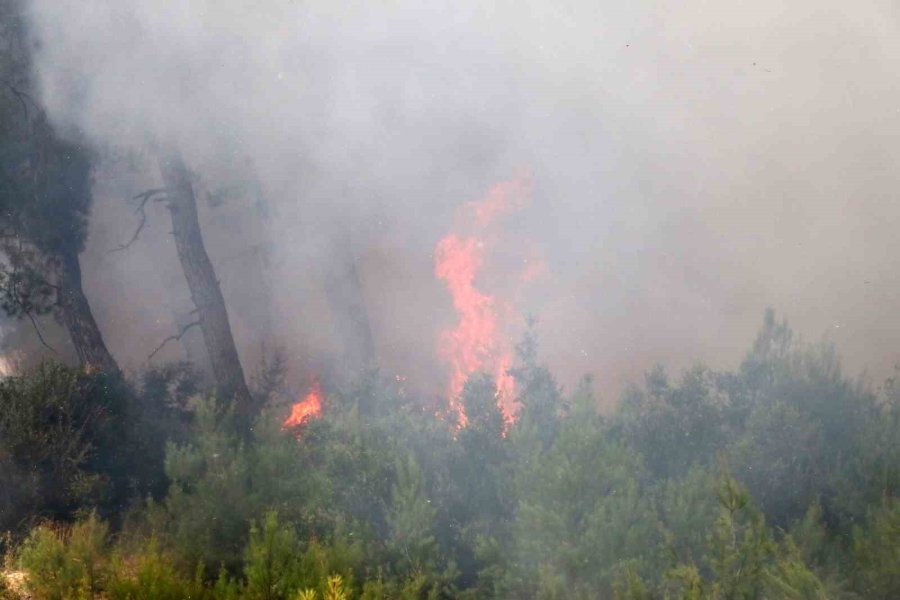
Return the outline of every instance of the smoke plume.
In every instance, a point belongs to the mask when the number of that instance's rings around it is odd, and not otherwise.
[[[507,242],[517,245],[491,267],[499,283],[509,263],[530,255],[544,266],[515,309],[537,317],[542,354],[569,386],[584,372],[594,372],[604,400],[655,361],[679,367],[698,359],[723,368],[738,360],[767,306],[774,306],[810,337],[824,335],[838,345],[852,369],[882,374],[898,357],[900,326],[892,325],[900,296],[897,146],[900,127],[899,12],[890,1],[864,0],[850,6],[835,1],[683,2],[540,1],[343,3],[284,0],[31,0],[29,12],[42,98],[59,127],[81,134],[103,157],[95,175],[95,205],[84,269],[85,285],[112,351],[126,368],[139,369],[157,344],[183,326],[192,308],[160,205],[147,206],[147,223],[134,243],[122,250],[140,221],[132,195],[160,185],[152,166],[155,146],[177,143],[197,177],[203,224],[247,371],[259,360],[262,346],[284,348],[299,379],[330,368],[347,353],[337,343],[335,319],[325,291],[330,274],[343,271],[337,260],[355,260],[379,365],[441,393],[447,373],[436,352],[440,332],[454,324],[453,300],[433,274],[433,248],[449,230],[460,206],[525,169],[534,183],[529,204],[502,219]],[[193,333],[159,355],[170,360],[202,352]]]

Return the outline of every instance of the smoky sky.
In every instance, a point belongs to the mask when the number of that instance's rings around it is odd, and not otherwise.
[[[502,224],[510,256],[540,256],[547,268],[515,301],[520,312],[537,316],[542,355],[568,386],[589,371],[606,401],[655,361],[679,368],[698,362],[730,368],[743,356],[767,306],[772,306],[808,338],[833,340],[851,371],[883,376],[898,359],[900,328],[894,314],[900,300],[897,143],[900,135],[900,12],[888,1],[707,1],[327,2],[215,0],[30,0],[29,15],[37,50],[35,69],[43,101],[61,130],[76,132],[98,150],[93,221],[85,262],[86,288],[112,350],[129,369],[139,369],[156,343],[172,333],[190,306],[162,207],[150,207],[148,225],[134,247],[108,253],[128,238],[138,219],[128,197],[159,184],[152,157],[159,144],[178,144],[197,177],[205,236],[220,277],[244,362],[257,362],[262,342],[285,347],[298,372],[314,370],[320,357],[335,353],[327,305],[318,282],[331,263],[335,244],[348,244],[356,256],[383,368],[423,379],[442,377],[435,350],[438,333],[455,319],[447,293],[433,275],[433,246],[455,226],[461,204],[479,198],[495,183],[527,171],[535,184],[529,204]],[[478,283],[491,291],[490,272]]]

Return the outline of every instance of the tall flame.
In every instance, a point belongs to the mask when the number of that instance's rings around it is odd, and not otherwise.
[[[320,415],[322,408],[322,395],[319,383],[316,380],[311,386],[310,390],[302,400],[294,404],[290,414],[283,424],[285,429],[302,425],[311,419]]]
[[[439,355],[449,363],[451,372],[448,391],[452,408],[458,413],[461,424],[466,424],[465,412],[458,401],[467,377],[477,372],[486,372],[493,375],[497,384],[497,398],[507,420],[513,420],[517,407],[513,404],[514,381],[508,371],[512,364],[512,348],[501,324],[500,304],[495,298],[476,287],[475,280],[484,263],[485,243],[478,235],[462,236],[451,233],[439,241],[435,249],[435,276],[444,282],[452,297],[458,320],[456,327],[442,332],[439,347]],[[524,177],[495,184],[481,201],[467,203],[476,234],[481,234],[498,216],[522,206],[531,182]]]

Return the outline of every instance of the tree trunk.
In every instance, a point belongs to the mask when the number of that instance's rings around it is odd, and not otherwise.
[[[177,252],[193,301],[220,399],[234,400],[236,415],[243,425],[248,425],[253,413],[253,402],[246,382],[233,337],[224,300],[216,275],[205,248],[198,220],[196,201],[188,172],[181,158],[175,152],[158,160],[166,191]]]
[[[81,269],[78,255],[73,251],[59,257],[58,302],[61,319],[69,333],[81,365],[87,370],[98,370],[112,374],[120,373],[118,365],[106,346],[83,289]]]
[[[373,367],[375,363],[375,352],[372,332],[352,245],[348,236],[339,236],[332,243],[332,260],[328,261],[324,275],[324,286],[330,309],[332,313],[333,325],[338,342],[341,346],[344,372],[357,374],[361,371]]]

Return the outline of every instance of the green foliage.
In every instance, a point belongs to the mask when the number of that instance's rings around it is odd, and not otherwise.
[[[666,584],[667,592],[666,597],[681,600],[703,600],[709,597],[706,583],[701,576],[697,567],[692,563],[678,565],[667,572],[667,580]]]
[[[858,523],[867,519],[873,501],[880,503],[893,498],[900,498],[900,399],[900,368],[885,382],[877,405],[865,412],[865,421],[858,436],[859,443],[855,448],[846,450],[842,460],[841,468],[832,470],[831,474],[835,495],[831,508],[848,523]]]
[[[559,386],[548,369],[537,362],[537,341],[533,331],[529,331],[523,341],[518,347],[518,356],[522,365],[510,371],[516,383],[518,394],[517,399],[521,406],[516,424],[510,434],[517,446],[517,452],[525,455],[526,461],[530,452],[544,452],[552,445],[559,433],[561,419],[568,409],[568,404]],[[589,382],[585,382],[588,390],[590,387]]]
[[[64,140],[57,135],[42,109],[35,101],[29,72],[28,45],[23,26],[5,27],[19,18],[13,14],[4,14],[5,51],[12,59],[0,61],[0,78],[4,83],[0,96],[0,235],[0,306],[8,315],[18,317],[46,314],[58,308],[57,287],[54,282],[62,261],[77,257],[84,245],[91,202],[91,171],[90,156],[83,145]]]
[[[760,597],[763,589],[765,566],[775,551],[776,546],[772,541],[763,516],[753,505],[748,492],[729,473],[724,472],[716,495],[720,506],[720,513],[712,531],[708,560],[714,579],[710,589],[714,597],[748,599]]]
[[[788,536],[783,543],[782,554],[772,566],[766,569],[766,582],[767,596],[782,598],[786,600],[825,600],[834,596],[828,593],[826,587],[816,574],[808,567],[792,539]]]
[[[900,500],[891,500],[884,506],[873,512],[866,529],[856,528],[853,538],[853,553],[857,567],[857,587],[869,598],[896,598],[900,592]]]
[[[724,599],[779,598],[801,600],[819,600],[835,597],[805,561],[802,553],[790,536],[786,536],[780,544],[774,540],[761,513],[755,508],[746,490],[726,470],[720,477],[716,497],[719,507],[719,515],[708,538],[708,551],[706,557],[709,569],[709,577],[705,578],[694,562],[681,563],[669,570],[664,588],[667,596],[685,600]]]
[[[753,493],[754,498],[768,515],[778,524],[785,524],[801,515],[816,498],[823,482],[827,477],[821,457],[824,450],[825,440],[821,427],[814,421],[803,415],[798,408],[780,401],[776,401],[769,404],[762,404],[750,412],[742,435],[731,451],[735,470]]]
[[[201,598],[206,594],[202,575],[203,571],[199,568],[193,578],[185,577],[179,572],[171,558],[161,551],[156,540],[152,538],[147,547],[136,556],[130,556],[127,561],[120,560],[114,563],[110,580],[105,589],[105,596],[111,600],[182,600],[190,598]]]
[[[459,431],[456,446],[449,456],[449,482],[443,493],[448,497],[446,517],[453,528],[447,549],[455,558],[455,565],[460,571],[460,580],[464,586],[482,586],[482,594],[495,585],[494,573],[486,569],[482,558],[498,536],[504,536],[513,508],[509,494],[511,474],[509,456],[509,440],[504,435],[504,417],[497,403],[495,382],[489,376],[478,376],[469,380],[465,386],[461,400],[468,419],[468,425]]]
[[[667,480],[656,485],[655,492],[656,501],[663,530],[665,553],[670,561],[688,564],[698,563],[706,553],[709,533],[713,528],[718,510],[718,504],[714,492],[718,484],[717,477],[711,470],[695,467],[681,477]]]
[[[627,569],[625,572],[617,581],[613,591],[613,596],[614,600],[651,600],[652,597],[647,587],[638,575],[631,569]]]
[[[41,525],[32,530],[19,551],[19,562],[29,573],[28,588],[38,600],[94,599],[103,586],[108,573],[108,556],[106,552],[107,526],[92,514],[89,518],[70,527],[56,527],[49,525]]]
[[[515,374],[522,405],[517,422],[505,423],[490,377],[473,376],[460,399],[469,421],[464,429],[372,373],[347,390],[326,389],[325,414],[293,430],[282,430],[283,410],[264,408],[249,437],[237,431],[229,407],[195,397],[197,388],[189,367],[174,365],[146,373],[139,393],[56,365],[0,383],[0,479],[19,484],[0,491],[3,506],[19,506],[19,520],[41,516],[23,510],[28,498],[43,498],[47,481],[65,492],[54,509],[39,507],[43,515],[69,521],[96,503],[113,517],[114,539],[94,516],[73,525],[35,527],[18,553],[39,597],[48,597],[255,599],[587,599],[893,598],[900,595],[900,510],[897,503],[898,393],[892,379],[877,396],[841,377],[836,359],[828,351],[800,346],[786,325],[767,315],[760,336],[738,372],[721,374],[695,367],[673,384],[662,369],[653,370],[608,419],[600,414],[587,382],[565,395],[525,342]],[[127,517],[110,509],[109,497],[124,498],[121,472],[131,464],[132,491],[168,488],[163,498],[131,504]],[[134,461],[133,456],[159,457],[167,436],[164,478]]]
[[[299,577],[298,568],[298,547],[296,537],[289,527],[279,526],[276,512],[271,512],[266,515],[262,531],[254,524],[250,531],[250,538],[245,560],[245,575],[247,582],[247,597],[256,600],[283,600],[289,597],[295,588]]]
[[[165,441],[168,435],[182,435],[175,424],[180,422],[184,432],[189,421],[184,404],[177,407],[171,393],[165,390],[137,393],[116,375],[89,373],[47,361],[32,371],[0,380],[0,531],[22,532],[29,524],[41,519],[68,520],[95,508],[104,516],[117,514],[136,497],[163,494],[166,488],[163,469]],[[169,377],[160,374],[159,382]]]
[[[617,415],[616,424],[631,445],[645,457],[647,467],[656,476],[662,478],[682,475],[694,464],[710,466],[718,450],[724,447],[727,437],[724,403],[714,375],[700,366],[686,372],[678,385],[672,385],[662,367],[657,367],[646,378],[646,390],[632,389],[624,399]]]
[[[769,312],[753,348],[742,365],[738,378],[732,382],[730,406],[733,412],[744,417],[747,427],[736,427],[735,434],[739,441],[732,453],[737,476],[744,482],[774,524],[784,528],[802,516],[809,504],[819,498],[828,519],[835,519],[839,511],[854,520],[863,517],[868,499],[861,497],[851,500],[849,496],[870,486],[868,470],[856,470],[849,463],[876,457],[865,451],[866,440],[876,429],[872,427],[877,410],[876,398],[865,387],[842,376],[839,359],[831,346],[805,346],[797,343],[786,323],[776,323],[773,313]]]
[[[231,579],[223,570],[212,590],[214,598],[238,598],[250,600],[275,600],[302,597],[336,598],[354,593],[355,572],[359,570],[363,557],[359,544],[335,538],[330,544],[323,544],[315,540],[309,541],[304,549],[298,541],[291,525],[280,523],[273,511],[266,515],[262,528],[251,526],[248,544],[244,552],[243,576],[241,580]]]
[[[517,588],[536,586],[535,579],[548,570],[553,579],[560,578],[560,585],[576,591],[583,588],[610,591],[616,575],[626,561],[636,561],[638,570],[656,562],[660,545],[659,524],[648,498],[642,491],[642,467],[640,459],[606,433],[603,421],[591,406],[589,397],[574,405],[573,416],[564,421],[557,441],[546,453],[533,460],[519,476],[520,493],[515,528],[513,551],[517,568],[513,576]],[[543,588],[558,587],[548,583],[544,577]]]
[[[344,587],[343,581],[340,575],[334,575],[325,579],[325,590],[320,596],[315,589],[310,588],[299,591],[296,597],[299,600],[315,600],[320,597],[324,600],[348,600],[349,596],[347,591]]]
[[[107,506],[127,494],[127,473],[130,460],[129,445],[122,444],[123,432],[129,425],[127,398],[122,387],[102,374],[91,375],[53,363],[44,363],[34,372],[0,381],[0,464],[3,471],[19,472],[17,479],[22,485],[11,496],[6,496],[0,516],[0,529],[17,530],[24,519],[37,517],[63,518],[86,506]]]
[[[224,563],[231,569],[236,568],[247,536],[247,524],[254,515],[262,512],[262,506],[256,504],[250,489],[252,476],[251,457],[236,432],[226,424],[229,415],[219,413],[211,403],[204,403],[197,412],[198,433],[192,444],[170,445],[166,456],[165,471],[172,484],[164,504],[165,532],[180,550],[186,564],[195,564],[202,560],[211,568]]]
[[[434,533],[436,510],[426,495],[423,476],[413,457],[409,456],[406,461],[400,461],[396,468],[397,478],[392,495],[391,510],[388,517],[390,533],[387,543],[388,548],[398,557],[397,565],[399,569],[412,571],[422,567],[437,568],[437,547]]]

